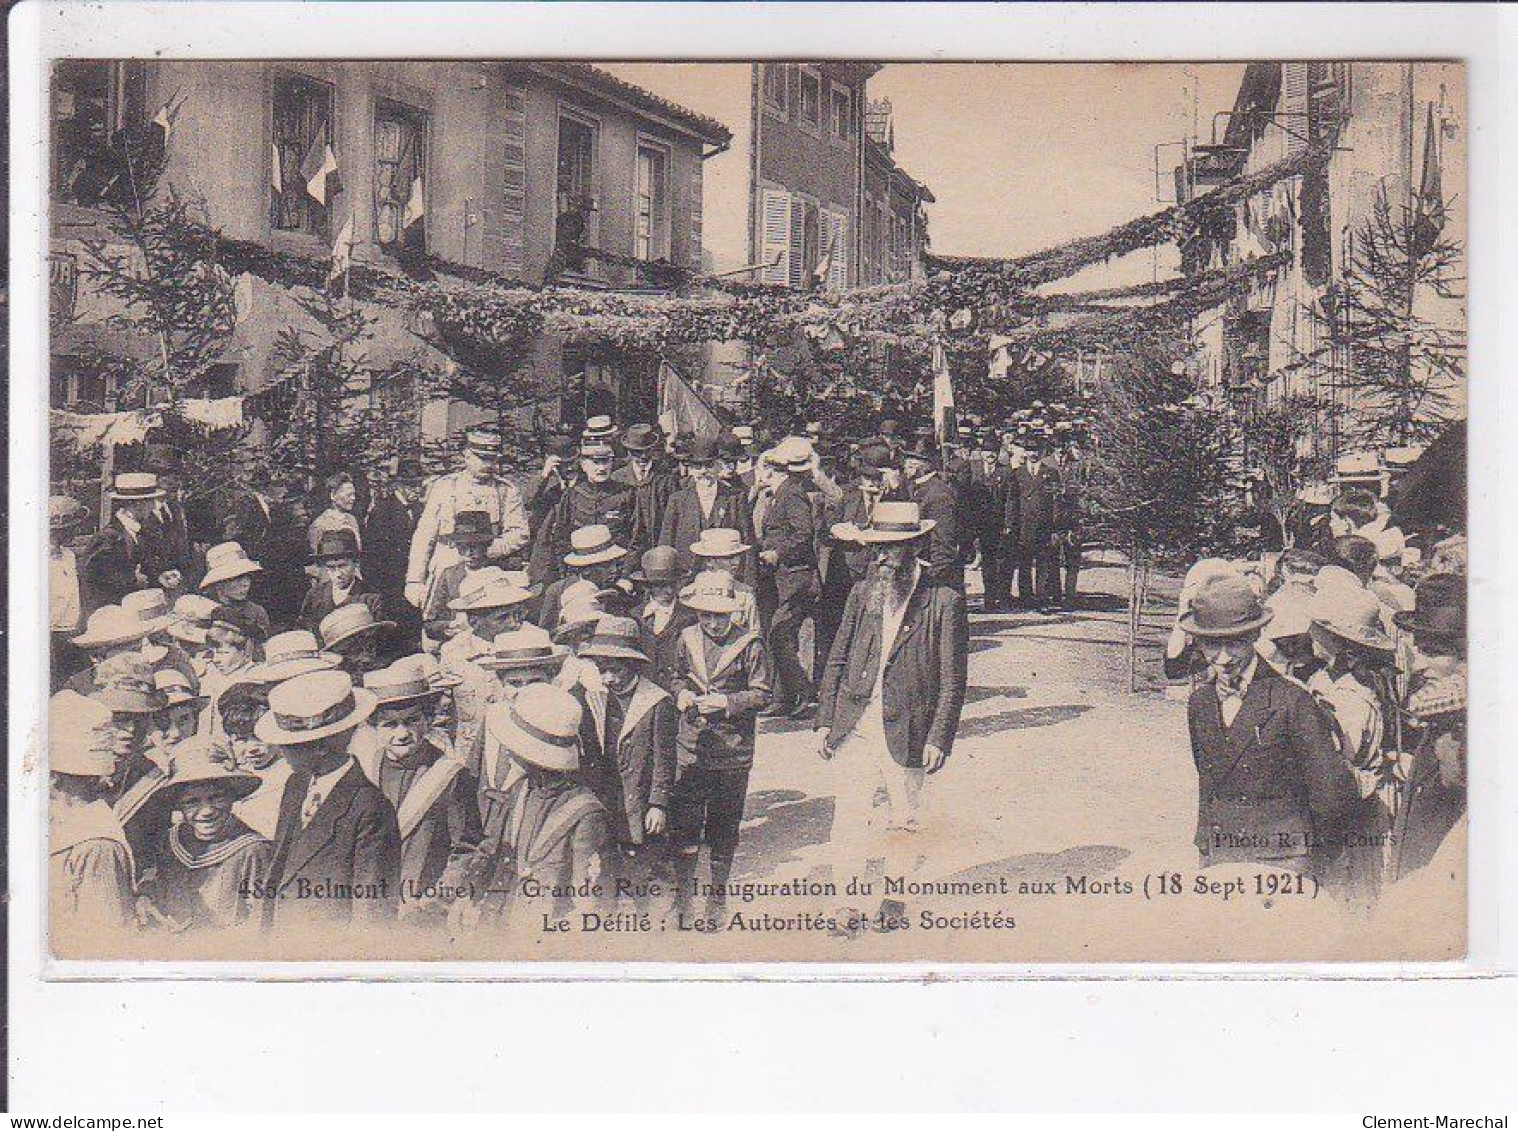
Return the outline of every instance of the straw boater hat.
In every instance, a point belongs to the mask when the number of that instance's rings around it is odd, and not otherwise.
[[[162,692],[155,686],[153,670],[141,655],[122,654],[103,661],[94,668],[94,677],[99,688],[90,696],[115,712],[126,714],[147,714],[160,710],[167,705]]]
[[[483,511],[463,511],[455,515],[453,529],[443,536],[449,541],[456,544],[489,544],[495,537],[493,525],[488,513]]]
[[[644,552],[640,561],[640,569],[631,574],[629,580],[641,584],[652,584],[678,582],[683,580],[684,574],[680,567],[678,552],[671,546],[656,546]]]
[[[1315,592],[1350,592],[1363,591],[1365,587],[1357,575],[1340,565],[1329,564],[1324,566],[1314,575],[1313,584]]]
[[[112,730],[112,712],[109,707],[72,691],[65,690],[54,695],[49,704],[48,769],[52,773],[89,778],[106,777],[114,773],[117,767]]]
[[[582,440],[594,440],[607,441],[616,435],[616,427],[610,415],[598,415],[588,418],[581,434]]]
[[[423,670],[415,664],[402,659],[385,668],[364,674],[363,687],[373,694],[377,708],[407,704],[434,701],[441,691],[429,683]]]
[[[349,732],[369,718],[375,707],[375,697],[368,690],[354,687],[348,674],[341,671],[322,671],[299,676],[276,685],[269,693],[269,709],[257,722],[253,732],[258,739],[270,745],[287,746],[302,745]]]
[[[122,598],[121,607],[147,625],[153,634],[168,628],[172,620],[172,610],[164,590],[159,587],[131,592]]]
[[[798,472],[807,470],[810,466],[814,451],[812,444],[805,437],[795,436],[787,436],[766,454],[765,459],[770,465],[788,472]]]
[[[1420,632],[1452,638],[1463,638],[1466,634],[1466,587],[1464,578],[1453,574],[1431,574],[1420,581],[1415,590],[1415,605],[1412,610],[1396,612],[1393,618],[1398,627],[1408,631]]]
[[[867,525],[862,527],[855,523],[836,523],[831,529],[835,537],[843,540],[866,544],[893,543],[918,539],[930,533],[936,527],[936,520],[922,519],[918,503],[912,502],[882,500],[875,503]]]
[[[127,644],[144,639],[156,630],[150,622],[145,622],[119,605],[106,605],[97,609],[89,615],[83,632],[73,638],[72,643],[76,646],[87,650]]]
[[[488,429],[478,428],[467,431],[465,442],[467,450],[489,459],[495,459],[499,457],[502,449],[502,440],[499,433]]]
[[[1271,620],[1272,612],[1264,607],[1252,586],[1238,573],[1214,577],[1200,586],[1193,597],[1187,611],[1180,616],[1178,625],[1181,630],[1194,637],[1215,638],[1228,638],[1240,636],[1261,628]]]
[[[183,643],[202,645],[206,643],[210,619],[217,607],[217,602],[198,594],[181,595],[174,603],[171,621],[166,630],[173,638]]]
[[[579,459],[600,460],[611,461],[616,455],[615,449],[608,440],[593,438],[584,438],[578,450]]]
[[[623,659],[647,662],[648,658],[642,646],[642,632],[638,623],[629,617],[606,616],[599,619],[591,638],[579,651],[579,656],[591,658]]]
[[[742,553],[751,547],[742,542],[739,531],[731,528],[709,528],[702,531],[697,541],[689,547],[690,554],[700,557],[731,557]]]
[[[692,582],[680,591],[679,598],[681,603],[699,612],[722,613],[732,614],[740,608],[732,575],[727,570],[707,570],[696,575]]]
[[[459,595],[448,602],[447,607],[454,612],[471,612],[515,606],[532,600],[536,595],[533,590],[520,584],[509,572],[497,567],[487,567],[467,573],[460,587]]]
[[[323,532],[319,538],[312,557],[318,563],[341,559],[358,559],[360,555],[360,547],[358,538],[352,530],[345,528],[338,528]]]
[[[153,685],[164,698],[164,707],[170,707],[188,704],[202,705],[207,701],[207,697],[201,694],[198,685],[190,676],[176,668],[170,667],[155,672],[153,676]]]
[[[473,661],[482,668],[495,671],[558,667],[568,654],[568,649],[555,644],[547,631],[535,625],[525,624],[516,629],[497,634],[492,641],[488,650]]]
[[[206,553],[207,572],[198,588],[205,589],[216,583],[233,579],[262,571],[262,566],[248,557],[240,543],[233,541],[212,546]]]
[[[1382,605],[1374,594],[1365,589],[1351,590],[1323,590],[1314,594],[1310,608],[1312,623],[1341,638],[1374,650],[1392,652],[1395,646],[1385,629],[1382,617]]]
[[[1294,589],[1290,591],[1283,588],[1275,593],[1266,605],[1272,616],[1270,621],[1261,632],[1267,640],[1278,640],[1289,637],[1307,634],[1311,623],[1310,593]]]
[[[263,779],[254,773],[238,769],[226,751],[213,744],[208,737],[195,736],[179,744],[174,748],[172,773],[156,790],[158,799],[177,806],[184,791],[193,785],[214,784],[237,800],[258,791]]]
[[[583,567],[618,560],[629,552],[615,542],[610,530],[606,525],[597,524],[578,528],[571,532],[570,541],[571,550],[564,557],[565,564],[571,567]]]
[[[486,714],[486,729],[510,755],[518,760],[540,768],[563,773],[575,773],[580,767],[579,731],[584,711],[574,695],[548,684],[533,684],[523,688],[510,702],[495,703]]]
[[[264,684],[276,683],[301,675],[337,668],[341,663],[341,657],[333,653],[321,651],[315,634],[305,630],[295,630],[273,635],[264,646],[264,660],[243,673],[247,681]]]
[[[88,509],[76,500],[67,496],[52,496],[49,500],[49,530],[59,532],[71,530],[83,523],[88,516]]]
[[[394,621],[376,619],[370,605],[361,601],[353,601],[334,610],[323,617],[318,626],[318,632],[324,648],[329,649],[334,648],[366,633],[376,632],[395,627]]]
[[[160,488],[157,475],[152,473],[140,472],[129,472],[116,475],[111,495],[116,501],[143,501],[154,500],[164,497],[165,492]]]
[[[647,452],[656,450],[663,446],[663,436],[657,426],[645,423],[638,423],[630,426],[626,429],[622,440],[623,446],[628,452]]]

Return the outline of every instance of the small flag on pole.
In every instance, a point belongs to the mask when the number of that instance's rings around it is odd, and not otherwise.
[[[957,424],[954,391],[948,359],[941,342],[935,339],[932,348],[933,385],[932,389],[934,430],[937,443],[941,446],[954,440],[957,433]]]
[[[326,206],[333,195],[341,189],[336,157],[324,129],[314,141],[301,166],[301,172],[308,194],[321,205]]]
[[[329,283],[345,275],[351,265],[351,258],[354,239],[353,219],[350,213],[339,232],[333,246],[332,262],[328,279]]]
[[[281,152],[278,144],[272,144],[271,189],[274,196],[279,197],[284,194],[283,161]]]

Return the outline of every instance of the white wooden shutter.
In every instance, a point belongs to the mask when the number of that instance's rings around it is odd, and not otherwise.
[[[768,284],[787,285],[791,280],[791,257],[792,200],[787,192],[764,189],[762,193],[762,230],[760,258],[765,265],[762,272],[762,281]]]
[[[1280,105],[1285,114],[1282,120],[1287,132],[1285,142],[1287,156],[1293,156],[1305,150],[1308,125],[1306,114],[1308,103],[1308,76],[1309,64],[1305,62],[1288,62],[1282,64],[1282,89]]]
[[[792,196],[791,203],[789,283],[793,288],[803,288],[808,273],[814,268],[816,264],[805,262],[806,254],[805,226],[807,204],[801,196]]]
[[[846,213],[830,211],[826,213],[829,262],[826,285],[829,290],[840,292],[847,288],[849,255],[848,238],[848,217]]]

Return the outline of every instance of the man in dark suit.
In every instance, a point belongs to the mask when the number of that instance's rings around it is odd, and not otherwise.
[[[689,574],[696,563],[689,549],[706,529],[725,528],[737,530],[743,542],[751,544],[755,541],[753,523],[747,496],[742,487],[722,485],[717,474],[718,442],[710,437],[698,436],[693,438],[681,456],[687,470],[686,484],[674,491],[665,505],[657,544],[675,548],[682,573]],[[744,566],[738,578],[751,586],[756,585],[755,555],[745,555]]]
[[[147,465],[157,477],[162,494],[154,503],[144,520],[143,537],[148,556],[147,568],[153,583],[164,589],[171,602],[180,594],[194,589],[195,575],[201,572],[202,563],[192,543],[185,502],[181,494],[182,459],[177,448],[162,444],[148,445],[146,456]]]
[[[308,522],[302,504],[285,501],[255,490],[239,491],[224,502],[219,521],[222,540],[242,545],[248,557],[263,564],[264,570],[255,580],[253,596],[268,612],[275,625],[294,624],[310,581],[305,569],[310,548],[306,536]]]
[[[1003,533],[1010,469],[1000,460],[992,435],[983,435],[977,449],[962,464],[958,483],[963,521],[960,532],[964,558],[967,562],[975,550],[979,551],[984,594],[982,607],[984,611],[998,611],[1006,608],[1010,598],[1010,570],[1003,567],[1008,555]]]
[[[1026,463],[1014,473],[1015,489],[1008,492],[1007,527],[1017,531],[1018,598],[1022,604],[1045,608],[1058,598],[1059,572],[1058,522],[1061,516],[1061,485],[1058,472],[1044,461],[1046,441],[1042,435],[1034,433],[1025,437]]]
[[[1085,506],[1090,480],[1090,465],[1076,442],[1072,438],[1061,453],[1058,468],[1062,487],[1060,521],[1059,557],[1063,575],[1061,597],[1066,607],[1074,607],[1078,601],[1079,575],[1082,563]]]
[[[404,595],[409,548],[422,511],[419,495],[421,469],[416,462],[400,463],[390,488],[378,497],[369,509],[362,535],[362,568],[367,585],[384,598],[385,609],[391,611],[396,623],[389,649],[395,654],[402,654],[420,638],[423,613],[406,601]]]
[[[79,572],[87,612],[108,604],[118,604],[130,592],[159,583],[153,571],[154,554],[147,526],[153,507],[163,497],[156,476],[149,473],[123,473],[116,476],[111,495],[115,510],[107,526],[91,540],[80,559]]]
[[[954,487],[939,470],[940,455],[931,437],[919,437],[902,455],[903,478],[924,519],[932,524],[932,532],[927,538],[927,572],[930,580],[963,591],[964,581],[960,542],[959,501]]]
[[[1255,647],[1262,627],[1272,618],[1244,579],[1231,575],[1210,580],[1197,592],[1178,625],[1195,641],[1212,677],[1194,688],[1187,707],[1192,753],[1198,769],[1199,800],[1195,842],[1203,866],[1222,863],[1256,863],[1308,873],[1330,880],[1360,799],[1355,779],[1339,748],[1331,721],[1304,686],[1284,676],[1258,656]]]
[[[814,682],[822,682],[832,642],[842,621],[843,612],[849,593],[869,568],[871,556],[868,550],[857,543],[838,537],[838,530],[867,526],[875,504],[885,493],[884,473],[893,461],[893,453],[881,442],[869,442],[854,455],[855,482],[843,490],[841,500],[823,505],[823,521],[819,525],[819,567],[821,591],[814,615],[815,637]]]
[[[834,762],[837,775],[833,843],[857,854],[853,861],[835,860],[835,875],[863,876],[874,845],[889,839],[888,858],[900,846],[898,837],[888,839],[873,811],[877,787],[884,785],[888,799],[884,824],[894,831],[915,831],[924,776],[940,771],[950,756],[967,684],[968,622],[964,595],[952,587],[932,581],[918,559],[919,544],[935,529],[916,503],[878,502],[867,527],[845,526],[839,533],[872,549],[872,571],[851,590],[821,687],[817,726],[822,733],[821,756]],[[887,875],[902,875],[906,862],[887,860]],[[862,835],[871,826],[878,836]]]
[[[294,771],[285,787],[274,840],[274,852],[265,892],[264,927],[298,926],[314,922],[332,925],[388,920],[396,913],[399,897],[401,839],[395,811],[382,792],[365,775],[348,750],[353,731],[373,713],[376,698],[339,671],[320,671],[281,682],[269,692],[269,709],[254,726],[257,739],[279,749]]]
[[[764,717],[799,716],[811,710],[816,701],[816,687],[799,658],[799,635],[803,622],[811,615],[819,594],[816,546],[816,520],[809,496],[815,455],[810,443],[799,437],[787,437],[765,457],[781,476],[764,518],[759,557],[761,571],[773,579],[776,606],[768,630],[768,645],[776,669],[773,704],[762,713]]]
[[[663,515],[669,499],[678,485],[676,473],[660,459],[665,437],[656,425],[641,423],[629,426],[624,432],[623,447],[627,455],[627,462],[614,473],[613,480],[631,489],[633,497],[629,549],[638,554],[657,546],[662,527]]]

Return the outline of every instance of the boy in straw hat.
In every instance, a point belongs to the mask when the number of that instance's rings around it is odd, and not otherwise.
[[[177,748],[173,772],[160,787],[153,803],[176,813],[179,819],[167,826],[159,854],[156,875],[147,894],[162,924],[173,930],[224,929],[257,926],[261,917],[261,895],[272,859],[272,843],[234,815],[234,804],[258,790],[260,778],[239,768],[206,738],[198,738]]]
[[[671,798],[669,833],[674,847],[678,909],[689,908],[701,844],[710,848],[711,883],[707,903],[708,916],[719,919],[725,909],[727,884],[739,838],[748,781],[753,762],[758,712],[769,702],[773,685],[769,658],[757,634],[739,629],[735,623],[739,604],[731,575],[723,571],[701,572],[681,593],[681,602],[697,614],[700,622],[682,631],[677,654],[675,704],[679,714],[677,741],[679,769]]]
[[[493,686],[477,695],[478,710],[482,716],[490,704],[511,701],[523,687],[536,683],[555,681],[569,653],[567,648],[554,642],[548,633],[532,623],[496,635],[489,650],[477,658],[476,663],[493,678]],[[482,791],[505,789],[513,778],[514,766],[484,724],[478,774]]]
[[[689,547],[695,568],[699,571],[724,571],[734,578],[734,589],[739,601],[739,608],[735,616],[737,625],[746,632],[761,633],[761,627],[755,593],[752,587],[741,580],[747,571],[752,547],[744,542],[738,529],[714,527],[702,531],[701,536]]]
[[[1204,866],[1223,863],[1258,863],[1322,876],[1342,848],[1344,822],[1359,803],[1359,791],[1338,746],[1332,723],[1305,687],[1280,674],[1258,656],[1255,644],[1271,616],[1247,581],[1235,574],[1221,575],[1201,584],[1180,620],[1180,628],[1195,641],[1210,678],[1194,687],[1188,703],[1188,724],[1199,777],[1198,817],[1194,841]]]
[[[669,694],[645,674],[651,664],[642,646],[642,630],[632,618],[605,616],[596,623],[593,637],[580,648],[580,656],[595,661],[602,677],[597,687],[577,686],[573,692],[586,709],[581,728],[582,776],[606,808],[617,849],[618,877],[646,895],[658,869],[657,851],[666,830],[675,773],[676,712]]]
[[[49,705],[49,878],[48,887],[54,948],[67,955],[67,942],[99,937],[101,930],[128,928],[135,920],[134,864],[126,836],[110,805],[119,766],[111,708],[66,690],[54,696]]]
[[[453,549],[460,559],[436,573],[422,608],[422,620],[428,638],[439,643],[450,638],[460,630],[457,614],[449,608],[450,603],[458,598],[468,574],[486,566],[488,549],[494,537],[489,515],[481,510],[458,513],[452,531],[443,537],[445,544]]]
[[[384,633],[395,626],[393,621],[377,619],[371,606],[363,602],[355,602],[335,609],[324,616],[319,625],[318,634],[324,650],[339,656],[343,667],[357,680],[365,673],[382,666],[379,657],[380,642]]]
[[[834,859],[835,877],[862,875],[880,847],[886,859],[887,874],[900,875],[910,871],[902,836],[916,831],[925,776],[940,771],[951,754],[967,681],[968,627],[964,595],[955,587],[930,580],[916,553],[935,527],[914,502],[883,501],[876,504],[867,527],[846,525],[836,529],[837,536],[872,548],[873,573],[852,589],[826,665],[818,721],[821,757],[834,762],[837,792],[832,840],[841,854]],[[887,811],[877,820],[873,802],[879,785],[886,787]]]
[[[475,892],[473,903],[457,903],[450,921],[455,928],[472,926],[485,916],[496,925],[540,926],[544,915],[563,916],[574,910],[607,910],[614,892],[608,861],[612,841],[606,808],[581,781],[580,731],[584,709],[572,694],[545,683],[525,686],[512,700],[491,706],[487,723],[492,736],[521,772],[504,791],[486,790],[487,816],[479,849],[470,856],[457,858],[443,880],[445,886]]]
[[[87,657],[90,666],[74,674],[66,683],[66,689],[86,696],[99,687],[95,671],[102,662],[120,655],[139,654],[149,663],[162,659],[162,651],[151,644],[150,637],[158,629],[153,621],[146,621],[118,605],[107,605],[93,611],[87,619],[83,632],[73,638],[72,644]]]
[[[570,535],[570,548],[563,558],[564,573],[546,587],[534,619],[540,626],[551,629],[557,624],[559,609],[565,589],[579,581],[591,582],[598,589],[611,585],[629,551],[617,542],[608,526],[598,524],[577,529]]]
[[[401,915],[410,918],[441,917],[443,895],[437,886],[451,857],[475,849],[481,836],[477,778],[454,753],[451,742],[431,728],[439,692],[428,680],[420,656],[411,656],[364,676],[364,687],[375,696],[376,708],[370,722],[360,729],[351,748],[361,768],[395,809],[401,841]]]
[[[266,927],[317,920],[343,925],[355,920],[381,921],[394,915],[399,893],[401,843],[396,814],[388,801],[357,765],[349,749],[353,732],[372,715],[376,702],[372,692],[356,687],[346,672],[318,671],[277,684],[269,693],[269,708],[255,726],[255,736],[269,746],[278,747],[293,771],[284,791],[275,838],[264,916]]]
[[[198,587],[206,596],[220,605],[241,610],[258,625],[265,637],[271,634],[272,622],[266,609],[260,604],[250,599],[254,576],[263,572],[262,565],[248,557],[241,546],[235,542],[225,542],[210,548],[206,554],[207,570]]]

